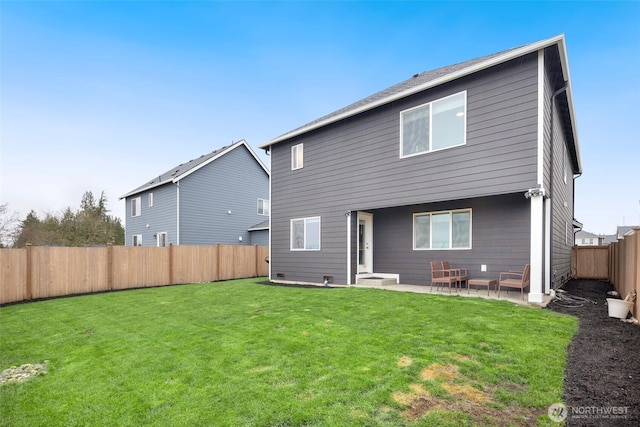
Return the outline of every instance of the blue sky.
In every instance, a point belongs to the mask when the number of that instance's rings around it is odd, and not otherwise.
[[[32,209],[41,215],[78,207],[84,191],[106,192],[112,213],[124,219],[125,205],[118,197],[176,165],[244,138],[268,165],[268,159],[257,146],[281,134],[421,72],[562,34],[566,36],[584,174],[576,181],[576,216],[590,232],[612,234],[616,226],[640,224],[640,113],[636,105],[640,95],[640,4],[635,2],[166,2],[136,1],[18,2],[0,1],[0,200],[22,216]]]

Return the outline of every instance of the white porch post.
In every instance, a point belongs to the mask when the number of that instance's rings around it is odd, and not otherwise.
[[[545,230],[544,265],[544,293],[548,295],[550,293],[552,272],[551,268],[551,204],[550,199],[544,199],[545,214],[544,223]]]
[[[530,290],[528,298],[529,302],[538,303],[543,302],[543,281],[544,262],[543,257],[545,241],[544,218],[544,192],[541,194],[535,194],[530,197],[531,206],[530,241]]]

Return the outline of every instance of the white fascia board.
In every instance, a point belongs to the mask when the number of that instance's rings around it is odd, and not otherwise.
[[[188,176],[194,172],[200,169],[209,164],[220,157],[236,148],[246,141],[242,140],[231,145],[219,153],[209,159],[190,169],[172,179],[171,182],[175,183]]]
[[[129,197],[133,195],[139,194],[154,188],[167,184],[170,181],[165,181],[163,182],[155,183],[145,187],[138,189],[135,190],[125,194],[119,197],[119,201],[127,197]]]
[[[516,58],[545,48],[555,44],[564,45],[564,35],[560,35],[552,38],[533,43],[511,51],[504,54],[465,68],[406,90],[381,99],[327,119],[288,133],[260,145],[259,148],[263,149],[280,142],[343,119],[350,117],[377,107],[422,91],[477,72]]]
[[[261,160],[257,156],[251,148],[244,139],[243,139],[231,145],[219,153],[212,157],[206,161],[176,177],[171,182],[175,183],[188,176],[198,170],[202,168],[233,150],[241,146],[246,147],[253,157],[267,174],[269,177],[270,175],[269,171]]]
[[[575,145],[576,156],[578,164],[578,169],[577,173],[582,173],[581,157],[580,153],[578,131],[575,119],[575,112],[573,98],[572,87],[565,39],[563,35],[558,42],[559,55],[564,79],[567,83],[567,88],[566,93],[572,129]]]
[[[244,145],[256,161],[269,177],[270,175],[270,171],[246,142],[244,139],[243,139],[231,145],[213,157],[193,168],[174,178],[170,181],[163,181],[149,185],[125,194],[119,197],[120,200],[127,197],[144,192],[149,190],[166,184],[170,182],[175,183],[194,172],[203,167],[227,153],[240,146]]]
[[[245,140],[242,140],[242,141],[251,154],[258,163],[267,174],[269,176],[270,176],[270,172],[268,167],[261,160],[250,146]]]

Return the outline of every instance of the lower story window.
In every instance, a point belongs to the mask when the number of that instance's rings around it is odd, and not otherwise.
[[[414,234],[413,243],[413,250],[448,249],[471,249],[471,209],[465,209],[463,210],[445,211],[422,213],[418,213],[414,214],[413,223]]]
[[[157,246],[160,247],[166,247],[167,245],[167,232],[161,232],[157,234]]]
[[[136,235],[133,235],[132,238],[132,245],[135,246],[142,246],[142,235],[140,234]]]
[[[311,217],[305,218],[292,219],[290,223],[290,228],[291,250],[320,250],[320,217]]]

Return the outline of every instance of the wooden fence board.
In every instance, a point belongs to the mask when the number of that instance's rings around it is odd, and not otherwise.
[[[26,249],[2,249],[0,252],[0,304],[3,304],[16,301],[21,301],[27,299]]]
[[[212,282],[217,280],[217,247],[213,246],[186,246],[180,245],[173,247],[173,256],[172,260],[173,266],[173,284],[197,283]]]
[[[109,245],[101,248],[59,247],[38,247],[28,246],[22,249],[0,249],[0,304],[33,299],[113,290],[187,283],[197,283],[268,275],[268,265],[263,261],[268,253],[268,247],[219,245],[210,246],[129,247]]]
[[[165,247],[147,247],[113,246],[113,289],[122,289],[165,285],[169,284],[169,271],[168,267],[169,255],[169,248]]]
[[[609,250],[608,246],[575,246],[572,252],[572,269],[575,277],[583,279],[595,279],[606,280],[609,276],[608,262]]]

